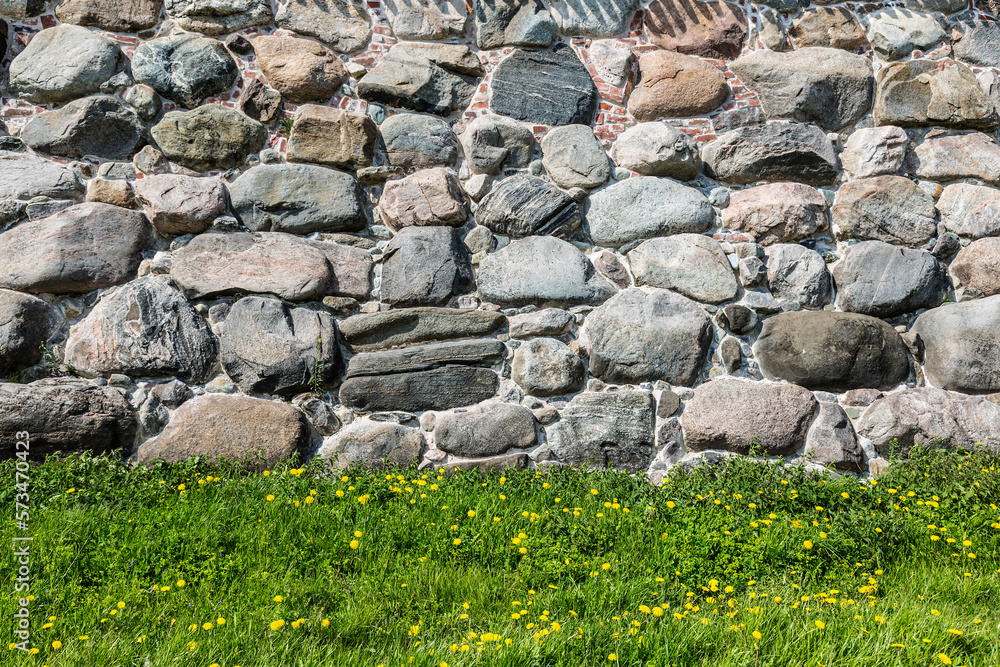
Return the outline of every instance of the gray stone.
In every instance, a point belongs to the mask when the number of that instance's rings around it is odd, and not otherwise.
[[[41,346],[48,342],[59,330],[62,324],[62,317],[55,308],[39,298],[0,288],[0,375],[7,376],[37,363],[41,358]]]
[[[369,222],[361,199],[361,190],[357,180],[350,174],[316,165],[279,163],[260,165],[246,171],[230,184],[229,189],[233,211],[243,225],[254,231],[277,231],[302,234],[318,231],[333,232],[354,232],[363,230]]]
[[[79,199],[83,194],[84,189],[77,174],[67,166],[30,154],[0,150],[0,201],[15,199],[26,201],[36,197],[47,197],[55,199]]]
[[[217,217],[225,213],[227,207],[225,189],[220,180],[213,178],[200,178],[176,174],[149,175],[134,182],[133,186],[137,197],[142,202],[144,211],[158,233],[162,235],[196,234],[206,231]]]
[[[931,16],[914,12],[904,9],[892,7],[869,15],[868,39],[877,55],[886,60],[897,60],[910,56],[914,50],[926,50],[945,39],[945,33],[940,23]]]
[[[924,373],[930,384],[946,389],[970,393],[992,393],[1000,390],[1000,317],[1000,296],[991,296],[960,303],[950,303],[927,311],[918,317],[911,330],[919,336],[924,346]]]
[[[632,280],[619,258],[613,252],[605,250],[591,256],[591,260],[598,271],[603,275],[608,278],[616,285],[621,288],[629,287],[632,283]]]
[[[892,126],[865,128],[855,130],[844,145],[840,158],[844,170],[849,180],[866,178],[874,176],[896,174],[903,165],[906,152],[907,138],[905,131],[901,128]]]
[[[728,374],[734,374],[742,367],[743,357],[740,342],[735,338],[731,337],[727,337],[723,339],[718,348],[718,354],[723,367]]]
[[[654,452],[654,399],[649,391],[616,391],[612,392],[588,392],[577,395],[561,411],[560,420],[546,428],[547,439],[552,452],[559,461],[570,465],[603,468],[608,467],[631,472],[643,472],[648,467]]]
[[[562,34],[567,36],[584,35],[594,37],[611,37],[627,31],[631,22],[640,6],[639,0],[565,0],[551,5],[551,11]]]
[[[365,421],[354,422],[332,437],[326,438],[317,453],[318,458],[335,460],[339,469],[346,470],[354,466],[359,466],[365,469],[383,469],[387,467],[404,467],[418,462],[426,447],[423,435],[418,428],[408,427],[389,422]]]
[[[598,75],[604,82],[616,87],[624,87],[628,79],[634,58],[629,45],[616,39],[601,39],[591,41],[588,52],[588,56]]]
[[[827,135],[816,126],[795,123],[775,125],[760,125],[727,132],[703,147],[702,156],[708,174],[722,181],[738,184],[746,184],[761,180],[778,181],[783,180],[818,185],[832,182],[837,177],[838,163],[836,153]]]
[[[615,183],[591,195],[585,213],[585,228],[594,244],[603,246],[618,247],[638,239],[681,233],[701,233],[714,226],[715,212],[708,200],[700,191],[669,179],[641,176]]]
[[[499,377],[492,370],[466,366],[446,366],[430,370],[379,375],[354,377],[345,380],[340,389],[340,402],[353,410],[363,412],[387,410],[400,410],[410,412],[418,412],[426,410],[442,410],[478,403],[493,397],[499,387]]]
[[[439,226],[464,227],[469,215],[469,205],[458,179],[453,171],[438,167],[419,171],[403,178],[386,182],[377,208],[384,223],[395,231],[410,226]]]
[[[785,48],[787,37],[787,32],[780,14],[772,8],[765,6],[758,6],[758,13],[760,20],[760,28],[759,32],[760,38],[765,47],[773,51],[781,51]]]
[[[161,112],[162,104],[159,95],[150,87],[144,84],[137,84],[129,89],[125,97],[125,101],[136,113],[141,119],[147,122],[154,120],[156,116]]]
[[[878,72],[874,114],[877,125],[891,124],[906,127],[937,125],[958,128],[995,128],[1000,120],[993,104],[979,85],[973,72],[964,65],[948,58],[940,60],[918,59],[889,65]]]
[[[615,164],[640,174],[651,176],[664,176],[680,180],[691,180],[697,176],[700,165],[700,159],[694,142],[688,135],[673,126],[660,122],[638,123],[619,135],[611,149],[611,157]]]
[[[976,240],[960,250],[950,264],[949,270],[954,277],[965,288],[977,291],[987,297],[1000,293],[1000,238],[993,237]]]
[[[397,38],[403,40],[436,40],[463,36],[467,19],[467,9],[465,3],[461,0],[388,0],[385,6],[392,29]]]
[[[945,187],[936,205],[941,215],[941,227],[961,237],[976,239],[1000,234],[1000,191],[994,188],[966,183],[955,183]]]
[[[1000,67],[1000,54],[996,48],[1000,40],[1000,26],[994,21],[981,21],[958,22],[951,26],[953,41],[953,51],[956,58],[970,64],[986,67]]]
[[[108,376],[118,373],[134,377],[176,377],[184,381],[202,382],[209,378],[214,369],[218,352],[218,343],[208,323],[180,293],[161,277],[147,276],[105,292],[91,312],[81,321],[70,329],[66,345],[65,362],[77,374],[85,377]]]
[[[476,78],[484,73],[477,57],[464,46],[408,43],[398,43],[357,83],[358,96],[368,101],[418,111],[425,111],[440,115],[447,115],[467,105],[476,89]]]
[[[143,214],[103,203],[83,203],[63,210],[51,216],[22,224],[0,235],[0,287],[35,293],[85,293],[123,283],[135,277],[142,253],[152,240],[152,228]]]
[[[27,47],[14,58],[10,65],[8,90],[24,100],[38,104],[61,104],[77,98],[100,92],[101,86],[121,69],[126,59],[117,45],[105,36],[77,25],[64,24],[42,30],[33,36]]]
[[[180,27],[189,32],[198,32],[208,35],[223,35],[270,22],[273,18],[270,0],[164,0],[164,5],[167,15],[174,19]]]
[[[475,7],[475,33],[477,46],[483,50],[500,48],[506,46],[547,47],[554,41],[558,26],[541,0],[491,0],[487,2],[476,2]]]
[[[316,38],[340,53],[350,53],[364,48],[372,34],[371,21],[365,9],[348,2],[328,2],[324,0],[289,0],[278,8],[274,18],[276,24],[281,28]]]
[[[875,240],[914,247],[924,244],[936,235],[936,212],[933,198],[910,180],[899,176],[887,175],[849,182],[838,188],[832,211],[832,216],[838,239]]]
[[[864,241],[849,248],[832,271],[837,288],[836,304],[841,310],[882,317],[891,317],[919,309],[937,306],[944,300],[951,288],[946,266],[927,251],[897,247],[880,241]]]
[[[235,62],[222,43],[218,40],[190,34],[179,34],[150,40],[139,45],[132,58],[132,72],[137,82],[147,84],[162,96],[190,109],[201,105],[204,101],[230,89],[239,77],[239,70]]]
[[[597,107],[598,92],[589,72],[567,44],[550,51],[527,51],[519,49],[493,69],[490,100],[489,104],[493,112],[527,122],[553,126],[576,124],[590,125]]]
[[[832,466],[839,470],[861,472],[864,466],[865,458],[853,426],[845,411],[835,402],[821,402],[817,416],[808,432],[803,456],[811,462],[825,466]]]
[[[64,0],[55,7],[55,14],[61,23],[89,26],[112,32],[132,33],[154,27],[158,23],[162,0],[77,0]],[[30,0],[29,4],[46,5],[45,0]],[[5,3],[0,3],[4,8],[0,13],[9,15]]]
[[[745,306],[738,304],[729,304],[722,308],[715,317],[720,326],[732,333],[738,335],[746,335],[752,332],[759,323],[759,318],[755,312]]]
[[[475,213],[476,222],[496,233],[515,238],[520,238],[533,235],[554,235],[564,237],[569,236],[580,227],[581,217],[578,205],[569,195],[543,180],[527,175],[519,174],[498,182],[480,202]]]
[[[613,284],[595,271],[594,267],[584,254],[570,243],[550,236],[531,236],[516,240],[494,253],[488,255],[481,261],[478,276],[479,293],[482,299],[503,306],[519,306],[527,304],[561,306],[601,303],[617,291]]]
[[[697,381],[711,344],[713,328],[709,316],[694,301],[670,291],[652,288],[627,288],[591,313],[584,322],[582,344],[586,343],[589,353],[589,364],[592,375],[606,382],[628,384],[659,380],[684,386],[693,386]]]
[[[907,379],[909,372],[907,349],[899,335],[889,324],[870,316],[851,313],[795,311],[778,314],[765,320],[760,334],[752,349],[765,377],[784,380],[810,389],[838,392],[862,388],[892,389]]]
[[[505,323],[506,319],[501,313],[481,310],[464,310],[428,307],[386,311],[352,316],[340,322],[340,329],[348,348],[353,352],[365,352],[429,341],[490,335]]]
[[[511,449],[524,449],[534,446],[537,441],[533,415],[530,410],[519,405],[491,401],[465,409],[437,415],[433,431],[436,445],[441,450],[458,456],[470,458],[492,456],[504,453]]]
[[[455,230],[447,227],[411,227],[402,228],[384,249],[380,301],[397,306],[427,306],[444,305],[454,296],[466,292],[473,284],[473,275],[470,255]]]
[[[525,339],[540,336],[557,336],[569,331],[575,322],[574,316],[565,310],[550,308],[512,316],[508,318],[509,324],[509,335],[513,338]]]
[[[948,181],[966,178],[976,178],[995,185],[1000,185],[1000,148],[988,135],[978,132],[957,135],[933,136],[925,139],[917,145],[908,157],[908,163],[919,178],[937,181]]]
[[[716,303],[733,299],[737,294],[739,287],[731,266],[719,243],[710,237],[696,234],[678,234],[671,236],[651,239],[644,242],[628,253],[629,263],[637,285],[645,285],[672,290],[698,301]]]
[[[810,186],[798,183],[782,183],[778,182],[757,186],[731,193],[729,206],[724,209],[722,215],[722,225],[727,229],[746,232],[752,235],[758,243],[765,246],[802,240],[827,227],[827,203],[822,193]]]
[[[767,269],[762,259],[755,256],[740,259],[738,265],[739,282],[745,287],[753,287],[761,285],[765,283],[767,276]]]
[[[463,239],[466,246],[473,255],[480,252],[485,253],[493,252],[496,248],[498,244],[497,237],[488,229],[482,226],[474,225],[472,229],[467,233]]]
[[[28,384],[0,383],[0,456],[7,461],[17,456],[15,445],[21,438],[16,434],[26,432],[30,434],[29,459],[42,462],[49,454],[87,451],[95,454],[110,453],[120,449],[127,455],[131,453],[138,428],[136,417],[129,403],[128,394],[120,388],[92,385],[89,381],[72,378],[47,378]]]
[[[264,126],[232,109],[219,105],[202,105],[193,111],[172,111],[165,114],[158,124],[152,128],[151,133],[162,152],[171,160],[191,169],[202,171],[227,169],[242,163],[248,155],[259,152],[264,146],[268,134]]]
[[[276,118],[283,108],[281,94],[257,79],[253,79],[248,83],[240,94],[239,107],[242,112],[253,120],[263,123],[270,123]]]
[[[388,164],[408,171],[412,171],[440,166],[453,166],[458,160],[458,140],[447,121],[434,116],[408,113],[401,113],[388,117],[379,128],[384,145]]]
[[[327,385],[338,379],[344,368],[334,319],[326,310],[290,306],[277,299],[249,296],[236,300],[220,328],[220,360],[223,369],[243,393],[293,394],[317,385]]]
[[[870,110],[872,103],[874,77],[870,60],[863,56],[825,47],[805,47],[786,53],[763,50],[753,51],[732,63],[731,69],[749,89],[757,92],[766,115],[770,118],[787,118],[803,122],[814,122],[824,129],[837,130],[854,123]]]
[[[469,123],[463,135],[463,140],[466,162],[472,172],[496,175],[504,168],[522,168],[528,166],[535,142],[534,137],[528,126],[500,115],[489,114],[478,117]]]
[[[864,46],[867,42],[864,31],[852,12],[845,7],[819,7],[808,9],[793,20],[788,32],[796,49],[800,50],[806,47],[828,47],[851,50]]]
[[[552,338],[535,338],[519,346],[515,352],[511,368],[511,377],[527,394],[535,396],[553,396],[572,393],[583,388],[586,372],[583,362],[565,343]]]
[[[968,3],[963,0],[904,0],[904,4],[907,8],[929,12],[942,12],[946,14],[951,14],[968,9]]]
[[[36,152],[73,158],[91,156],[108,159],[121,159],[130,157],[146,143],[147,131],[145,126],[131,109],[114,97],[107,95],[98,95],[73,101],[56,110],[45,112],[31,118],[21,130],[21,139]]]
[[[776,298],[793,300],[804,307],[814,309],[821,308],[829,303],[832,297],[832,278],[821,255],[816,251],[797,244],[776,244],[767,248],[766,255],[768,289]]]
[[[603,147],[589,126],[579,125],[568,125],[550,130],[542,140],[542,162],[549,177],[559,187],[567,189],[576,187],[590,189],[603,185],[611,176],[611,166]]]
[[[347,377],[355,377],[430,370],[447,366],[459,365],[488,367],[500,363],[506,355],[506,347],[502,342],[491,338],[481,339],[448,341],[427,343],[398,349],[359,353],[352,357],[348,366]]]
[[[780,385],[727,378],[713,380],[699,386],[680,417],[687,448],[695,452],[716,448],[746,455],[755,443],[768,455],[788,455],[800,449],[805,442],[808,429],[818,408],[818,403],[809,391],[797,385]]]

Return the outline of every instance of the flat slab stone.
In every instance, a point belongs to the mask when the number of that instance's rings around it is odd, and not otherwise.
[[[110,32],[122,32],[126,33],[137,32],[154,27],[158,22],[163,0],[65,0],[55,7],[56,18],[62,23],[93,27]],[[43,6],[44,2],[30,0]]]
[[[802,240],[828,227],[828,207],[824,196],[816,188],[798,183],[770,183],[730,193],[730,204],[722,211],[722,226],[733,231],[743,231],[753,235],[757,243],[765,246]]]
[[[653,0],[645,10],[644,25],[649,41],[666,50],[706,58],[730,60],[739,56],[747,34],[747,19],[744,11],[736,5],[720,1],[700,2],[693,0]]]
[[[735,298],[739,287],[731,266],[719,243],[710,237],[697,234],[679,234],[645,241],[628,253],[629,263],[637,285],[644,285],[673,290],[697,301],[719,303]]]
[[[506,355],[506,347],[501,341],[491,338],[487,339],[460,340],[426,343],[398,349],[358,353],[353,356],[348,364],[347,377],[353,377],[428,370],[449,365],[492,366],[502,361]]]
[[[967,66],[947,58],[939,60],[918,59],[900,63],[893,63],[878,71],[874,113],[877,124],[907,127],[937,125],[955,128],[995,129],[1000,119],[993,104],[978,83],[974,74]]]
[[[927,311],[918,317],[911,330],[919,336],[924,346],[924,372],[930,384],[946,389],[970,393],[992,393],[1000,390],[1000,308],[1000,295],[958,303],[949,303]]]
[[[167,15],[176,20],[179,26],[188,32],[198,32],[208,35],[223,35],[270,22],[273,17],[270,0],[164,0],[164,5]]]
[[[429,341],[456,338],[467,338],[490,335],[507,321],[501,312],[427,307],[385,311],[376,313],[356,315],[341,321],[340,329],[349,349],[355,352],[365,352]]]
[[[353,410],[361,412],[400,410],[410,412],[418,412],[426,410],[443,410],[482,402],[494,396],[499,386],[499,377],[493,370],[467,366],[444,366],[429,370],[347,378],[342,385],[340,391],[340,402]]]
[[[436,446],[445,452],[467,458],[474,458],[499,455],[514,449],[525,449],[534,446],[537,442],[534,419],[530,410],[519,405],[493,401],[467,408],[436,415],[433,429]]]
[[[854,312],[880,317],[891,317],[923,308],[932,308],[940,304],[951,289],[946,267],[929,252],[894,246],[880,241],[864,241],[849,248],[832,271],[837,287],[836,305],[843,311]]]
[[[558,461],[573,466],[612,468],[630,472],[644,472],[653,458],[654,450],[655,402],[651,393],[646,391],[615,391],[611,392],[585,392],[574,397],[560,412],[560,420],[546,428],[548,445]]]
[[[499,64],[493,72],[489,105],[493,112],[526,122],[554,126],[577,124],[591,125],[597,107],[598,95],[596,87],[587,69],[568,45],[551,51],[528,51],[519,49]]]
[[[581,216],[577,203],[566,193],[544,180],[523,174],[519,174],[498,182],[479,203],[475,213],[476,222],[496,233],[516,238],[534,235],[554,235],[566,238],[579,228]]]
[[[933,198],[909,179],[899,176],[888,175],[848,182],[838,189],[832,210],[832,217],[837,230],[837,239],[875,240],[914,247],[923,245],[937,234],[936,212]]]
[[[745,184],[760,180],[777,181],[793,181],[815,185],[831,183],[836,177],[839,165],[835,150],[824,132],[816,126],[796,123],[752,126],[727,132],[703,147],[702,156],[708,174],[726,182]]]

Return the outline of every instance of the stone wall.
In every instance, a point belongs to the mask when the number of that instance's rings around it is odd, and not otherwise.
[[[659,479],[668,468],[750,452],[857,473],[877,473],[893,449],[917,444],[1000,447],[1000,273],[1000,153],[994,134],[1000,121],[1000,27],[991,1],[922,0],[861,4],[631,0],[284,0],[0,0],[5,50],[0,153],[0,385],[0,455],[13,456],[14,432],[30,431],[34,453],[122,450],[142,463],[197,455],[250,456],[262,467],[298,452],[335,460],[484,468],[563,465],[611,467]]]

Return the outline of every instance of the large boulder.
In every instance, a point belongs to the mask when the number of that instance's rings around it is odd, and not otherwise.
[[[926,50],[945,39],[945,33],[941,25],[933,16],[919,13],[896,7],[891,7],[869,15],[868,38],[876,54],[887,60],[899,60],[910,56],[914,50]]]
[[[230,184],[229,189],[233,211],[242,223],[252,231],[276,231],[303,234],[317,231],[334,232],[356,232],[364,229],[368,223],[365,208],[361,200],[361,190],[355,177],[346,173],[315,165],[279,163],[259,165],[246,171]]]
[[[232,109],[219,105],[209,104],[190,111],[172,111],[165,114],[158,124],[153,127],[151,132],[160,149],[167,158],[191,169],[203,171],[228,169],[242,163],[249,154],[259,152],[264,146],[268,134],[264,126]]]
[[[618,136],[611,148],[611,157],[616,165],[644,175],[653,176],[664,176],[684,181],[693,179],[697,176],[700,165],[700,158],[694,142],[686,133],[668,124],[659,122],[637,123]]]
[[[628,100],[628,110],[638,121],[649,121],[663,117],[675,118],[705,114],[719,107],[729,96],[730,91],[724,75],[718,68],[697,58],[661,50],[657,50],[642,55],[639,59],[640,78]]]
[[[369,101],[417,111],[424,111],[445,116],[466,106],[475,92],[477,78],[484,73],[478,58],[466,46],[453,44],[396,43],[357,84],[357,96]]]
[[[581,217],[578,205],[569,195],[546,181],[524,174],[519,174],[499,182],[479,203],[475,213],[476,222],[496,233],[515,238],[520,238],[533,235],[552,235],[567,237],[579,228]]]
[[[1000,189],[968,183],[954,183],[945,187],[936,205],[941,215],[941,228],[962,237],[976,239],[1000,234]]]
[[[384,223],[395,231],[407,226],[441,226],[462,227],[469,217],[469,204],[458,179],[453,171],[439,167],[419,171],[401,179],[388,181],[384,186],[377,208]]]
[[[236,301],[229,310],[220,330],[220,361],[225,372],[244,393],[293,394],[315,386],[327,385],[338,379],[344,368],[334,318],[325,310],[289,305],[277,299],[248,296]]]
[[[77,25],[64,24],[42,30],[33,36],[27,47],[16,56],[10,64],[8,90],[22,99],[37,104],[61,104],[77,98],[98,93],[102,84],[119,72],[125,61],[124,54],[114,42],[99,33]]]
[[[832,216],[838,239],[875,240],[914,247],[923,245],[936,235],[936,212],[933,198],[909,179],[899,176],[887,175],[847,182],[838,189],[832,211]]]
[[[612,37],[626,31],[640,6],[639,0],[565,0],[558,3],[552,3],[550,10],[562,34],[567,36],[584,35],[594,37]]]
[[[215,97],[231,88],[239,77],[239,69],[221,41],[192,34],[179,34],[154,39],[140,44],[136,50],[131,62],[133,75],[137,82],[148,85],[162,96],[190,109],[199,106],[209,98]]]
[[[253,48],[260,68],[270,85],[279,92],[290,102],[297,104],[308,102],[325,102],[335,95],[348,77],[347,71],[337,56],[329,49],[313,40],[273,35],[263,35],[253,39]]]
[[[137,459],[140,464],[150,466],[159,461],[174,463],[196,456],[242,462],[249,469],[266,469],[296,454],[304,453],[310,442],[310,428],[304,412],[286,403],[241,396],[206,394],[187,401],[179,407],[161,433],[139,446]]]
[[[546,6],[539,0],[491,0],[493,1],[475,3],[475,34],[477,47],[484,50],[500,48],[504,46],[547,47],[553,42],[557,31],[557,26]]]
[[[714,225],[715,213],[709,201],[700,191],[670,179],[641,176],[618,182],[591,195],[585,213],[585,229],[595,245],[618,247],[639,239],[682,233],[703,233]]]
[[[929,252],[899,247],[879,241],[864,241],[849,248],[832,271],[837,287],[836,305],[843,311],[860,313],[880,317],[891,317],[924,308],[931,308],[940,304],[951,289],[946,267]]]
[[[84,203],[69,207],[48,217],[24,223],[0,235],[0,287],[34,293],[85,293],[123,283],[135,277],[143,252],[152,240],[152,228],[143,213],[101,203]]]
[[[489,105],[493,112],[531,123],[553,126],[576,124],[591,125],[598,102],[598,91],[587,69],[567,44],[552,51],[529,51],[518,49],[493,70]]]
[[[341,334],[351,352],[365,352],[430,341],[490,335],[507,321],[501,313],[482,310],[464,310],[428,307],[403,309],[356,315],[341,321]]]
[[[340,53],[350,53],[362,49],[368,42],[372,34],[371,19],[365,9],[348,2],[325,2],[318,0],[290,0],[279,6],[274,18],[275,22],[280,28],[316,38]]]
[[[154,27],[158,22],[163,0],[64,0],[55,7],[55,16],[61,23],[95,27],[105,31],[131,33]]]
[[[84,188],[77,174],[67,166],[31,154],[0,150],[0,201],[16,199],[26,201],[36,197],[47,197],[55,199],[79,199],[83,194]]]
[[[743,10],[736,5],[718,0],[694,3],[690,0],[653,0],[645,10],[644,25],[649,41],[666,50],[710,59],[729,60],[736,58],[741,52],[747,33],[747,17]]]
[[[649,391],[616,391],[612,392],[585,392],[574,397],[561,411],[559,420],[546,428],[548,446],[558,461],[567,465],[617,469],[634,473],[645,471],[653,457],[654,451],[655,401]]]
[[[553,338],[536,338],[521,344],[516,350],[511,366],[511,378],[531,396],[553,396],[571,393],[583,388],[586,372],[583,362],[566,344]]]
[[[465,154],[465,163],[473,173],[498,174],[502,169],[527,167],[530,161],[535,143],[534,136],[529,126],[500,115],[488,114],[476,118],[469,122],[463,134],[463,143]]]
[[[33,117],[26,123],[21,132],[21,139],[36,152],[73,158],[89,156],[113,160],[132,157],[147,141],[147,128],[132,110],[117,99],[109,95],[97,95],[73,101],[58,109],[42,113]]]
[[[447,121],[431,115],[408,113],[399,113],[388,118],[379,126],[388,165],[411,171],[441,166],[447,167],[456,164],[458,157],[458,140]]]
[[[177,174],[153,174],[134,181],[132,186],[136,196],[142,204],[145,213],[159,234],[163,236],[201,233],[207,230],[215,219],[227,210],[225,188],[220,179],[195,177]]]
[[[180,27],[189,32],[198,32],[208,35],[223,35],[270,22],[273,17],[270,0],[163,0],[167,15],[175,20]]]
[[[1000,148],[989,135],[978,132],[961,134],[928,137],[918,144],[908,157],[908,162],[919,178],[937,181],[948,181],[966,178],[975,178],[994,185],[1000,185]]]
[[[1000,293],[1000,238],[992,237],[976,240],[961,249],[952,261],[949,267],[949,271],[959,282],[963,287],[979,292],[985,296],[989,296]]]
[[[1000,391],[1000,295],[959,303],[949,303],[927,311],[918,317],[911,330],[919,336],[924,346],[924,373],[929,383],[946,389],[970,393],[991,393]]]
[[[734,231],[743,231],[753,235],[758,243],[765,246],[802,240],[827,227],[828,221],[827,203],[822,193],[810,186],[798,183],[770,183],[731,193],[729,206],[724,209],[722,215],[722,226]]]
[[[290,162],[311,162],[333,167],[353,170],[371,165],[379,129],[367,115],[318,105],[309,104],[301,106],[296,110],[287,147],[287,157]]]
[[[120,388],[94,385],[86,380],[70,378],[48,378],[28,384],[0,383],[0,458],[7,460],[16,457],[16,442],[24,439],[17,434],[27,432],[30,436],[29,458],[40,462],[53,453],[89,452],[99,454],[122,450],[126,454],[131,453],[138,428],[136,417],[129,403],[128,394]]]
[[[137,377],[175,377],[187,382],[207,381],[215,367],[219,344],[208,323],[180,293],[161,277],[149,275],[105,292],[94,308],[84,319],[70,329],[66,345],[65,362],[77,374],[85,377],[106,376],[117,373]]]
[[[793,181],[815,185],[828,184],[836,178],[839,164],[835,150],[826,134],[817,126],[795,123],[751,126],[727,132],[703,147],[702,154],[707,173],[723,181],[739,184],[746,184],[761,180],[776,181]]]
[[[812,309],[821,308],[829,303],[832,297],[833,281],[822,256],[816,251],[797,244],[775,244],[766,248],[767,283],[769,291],[778,299],[786,299],[798,302],[801,306]]]
[[[907,349],[898,333],[886,322],[866,315],[825,311],[797,311],[778,314],[765,320],[760,334],[752,349],[765,377],[784,380],[811,389],[838,392],[862,388],[892,389],[907,379],[909,372]]]
[[[698,301],[716,303],[731,300],[736,296],[739,286],[729,261],[719,242],[708,236],[696,234],[678,234],[673,236],[654,238],[643,242],[628,253],[628,260],[637,285],[645,285],[672,290]]]
[[[420,227],[410,226],[400,230],[384,248],[379,300],[398,307],[413,306],[437,306],[446,304],[452,297],[463,293],[471,288],[474,279],[470,253],[453,228],[438,226]]]
[[[854,123],[871,109],[875,76],[869,58],[838,49],[818,47],[801,48],[785,53],[764,49],[753,51],[732,63],[730,67],[745,85],[758,94],[765,114],[771,118],[787,118],[803,122],[814,122],[824,129],[837,130]]]
[[[490,401],[467,408],[435,415],[433,432],[437,448],[450,454],[467,458],[494,456],[504,453],[511,449],[524,449],[534,446],[537,441],[534,419],[530,410],[519,405]]]
[[[33,365],[41,359],[41,346],[48,342],[59,330],[62,324],[62,317],[57,309],[36,297],[0,288],[0,376],[6,377],[12,373]]]
[[[890,124],[905,127],[936,125],[958,128],[996,128],[1000,119],[993,103],[980,86],[973,72],[964,65],[948,58],[940,60],[920,59],[890,64],[878,72],[874,112],[875,120],[880,125]]]
[[[631,384],[659,380],[684,386],[693,386],[698,379],[712,342],[713,328],[708,314],[692,300],[668,290],[649,288],[627,288],[588,315],[583,325],[582,342],[588,349],[590,371],[596,377],[610,383]]]
[[[541,143],[542,151],[542,163],[549,178],[559,187],[567,189],[576,187],[590,189],[603,185],[611,177],[611,166],[603,147],[589,126],[581,125],[569,125],[552,129],[547,132]]]
[[[783,385],[727,378],[713,380],[699,386],[685,407],[681,420],[687,448],[692,451],[719,449],[747,455],[756,444],[768,455],[784,456],[797,452],[805,442],[808,429],[817,411],[818,403],[810,391],[795,385]]]
[[[366,469],[382,469],[388,466],[403,467],[418,463],[426,445],[420,429],[389,422],[360,420],[351,424],[331,437],[325,439],[317,454],[317,458],[335,460],[338,468],[344,471],[355,465]]]

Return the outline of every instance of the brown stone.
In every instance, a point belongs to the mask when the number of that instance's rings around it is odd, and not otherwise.
[[[745,231],[753,235],[761,245],[794,242],[807,238],[827,226],[827,206],[825,198],[817,189],[802,183],[781,183],[766,184],[731,193],[730,206],[723,210],[722,219],[723,226],[730,230]]]
[[[1000,294],[1000,238],[992,237],[977,240],[960,250],[950,265],[950,272],[960,283],[964,288],[976,290],[986,296]]]
[[[173,174],[145,176],[135,182],[136,193],[143,204],[144,211],[156,230],[162,235],[198,234],[207,230],[215,219],[225,212],[227,208],[225,190],[220,180],[215,178],[204,178]]]
[[[264,35],[252,40],[259,66],[272,87],[284,95],[288,101],[298,104],[309,102],[323,102],[331,98],[348,78],[347,71],[335,53],[316,41],[286,36]]]
[[[104,203],[129,209],[134,208],[136,204],[134,193],[128,181],[117,179],[111,180],[97,177],[91,180],[88,185],[86,201]]]
[[[287,149],[288,160],[294,162],[309,162],[352,170],[372,165],[375,145],[379,129],[367,115],[315,105],[304,105],[296,111]]]
[[[747,19],[745,13],[735,5],[720,1],[702,2],[698,0],[652,0],[644,14],[644,23],[649,40],[654,44],[670,51],[702,57],[729,60],[737,57],[740,53],[747,34]]]
[[[867,43],[867,39],[861,25],[850,11],[842,7],[820,7],[806,11],[792,21],[789,34],[796,48],[815,46],[838,48],[852,50]]]
[[[97,28],[112,32],[136,32],[154,27],[158,22],[162,0],[63,0],[55,9],[55,13],[60,22]]]
[[[720,106],[729,97],[729,89],[724,75],[719,69],[695,58],[664,51],[655,51],[643,55],[639,60],[640,78],[628,101],[628,111],[640,121],[649,121],[662,117],[681,117],[704,114]]]
[[[262,123],[269,123],[275,119],[282,109],[282,98],[280,93],[254,78],[243,90],[239,99],[240,110],[249,117]]]
[[[437,225],[460,227],[464,225],[469,215],[469,205],[455,173],[442,167],[419,171],[401,179],[389,181],[385,184],[378,208],[384,222],[392,229],[397,231],[403,227]]]

